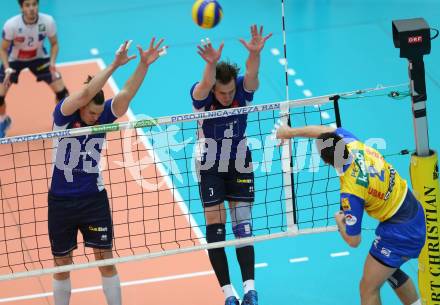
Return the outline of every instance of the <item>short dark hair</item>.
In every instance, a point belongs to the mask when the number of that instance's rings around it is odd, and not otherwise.
[[[21,8],[26,0],[18,0],[18,2],[20,6]],[[39,0],[36,0],[37,4],[39,4]]]
[[[235,63],[231,63],[227,61],[220,61],[216,66],[216,80],[220,82],[222,84],[227,84],[232,80],[236,80],[238,76],[240,69]]]
[[[323,133],[317,137],[317,141],[316,142],[319,153],[321,157],[324,162],[331,165],[334,167],[337,162],[336,167],[342,167],[343,164],[340,164],[341,161],[346,160],[349,156],[349,151],[344,141],[340,136],[333,132],[326,132],[328,133]],[[343,144],[343,152],[338,149],[337,148],[338,143]],[[336,156],[336,161],[334,160]],[[327,142],[330,141],[330,143]]]
[[[101,105],[104,104],[105,99],[103,90],[101,90],[93,97],[94,98],[90,101],[97,105]],[[83,84],[88,84],[93,78],[92,76],[88,75],[88,77],[85,83]]]

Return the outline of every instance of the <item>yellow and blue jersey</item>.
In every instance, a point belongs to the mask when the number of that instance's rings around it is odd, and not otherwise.
[[[386,162],[381,154],[375,149],[364,144],[355,136],[343,128],[338,128],[336,132],[344,141],[350,154],[349,161],[343,166],[343,172],[340,176],[341,194],[341,206],[344,211],[346,218],[346,230],[348,235],[360,235],[362,218],[364,209],[371,217],[383,222],[391,218],[400,208],[407,194],[407,183],[390,164]]]

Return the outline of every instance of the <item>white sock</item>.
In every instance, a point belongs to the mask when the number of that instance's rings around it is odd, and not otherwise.
[[[57,305],[69,305],[71,293],[71,282],[69,277],[68,279],[64,280],[59,280],[53,279],[53,290],[54,304]]]
[[[255,290],[255,281],[253,280],[248,280],[243,283],[243,285],[244,293],[246,294],[247,292],[251,290]]]
[[[421,300],[422,299],[418,299],[417,301],[411,304],[412,305],[422,305]]]
[[[234,292],[232,288],[232,285],[230,284],[223,286],[222,289],[226,300],[228,297],[235,296]]]
[[[103,289],[107,302],[108,305],[120,305],[122,304],[120,280],[118,274],[115,275],[111,277],[102,277],[102,283]]]

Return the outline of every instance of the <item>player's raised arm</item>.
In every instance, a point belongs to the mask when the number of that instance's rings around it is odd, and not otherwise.
[[[277,128],[276,137],[281,140],[293,138],[298,137],[313,138],[318,138],[321,134],[331,132],[335,132],[336,129],[332,127],[319,125],[313,125],[295,128],[283,125]]]
[[[213,47],[208,37],[206,40],[202,40],[201,45],[197,46],[198,50],[198,54],[205,60],[206,64],[201,81],[196,85],[193,91],[193,98],[196,100],[202,100],[206,99],[206,98],[216,82],[216,65],[220,58],[224,46],[223,42],[216,51]]]
[[[246,72],[244,78],[244,86],[246,90],[251,91],[256,91],[259,85],[258,74],[259,69],[260,65],[260,55],[261,51],[264,47],[265,43],[272,35],[271,33],[263,37],[263,26],[260,26],[260,29],[258,29],[257,25],[251,25],[251,39],[248,43],[244,39],[240,39],[240,41],[245,47],[249,51],[249,55],[246,64]]]
[[[136,55],[128,56],[128,52],[129,46],[131,42],[125,41],[120,47],[117,51],[114,61],[110,65],[93,77],[94,78],[79,91],[68,96],[63,103],[61,107],[61,110],[64,116],[68,116],[74,113],[82,107],[87,105],[93,98],[104,86],[106,82],[115,70],[120,66],[124,65],[136,57]]]
[[[155,38],[152,38],[150,45],[148,49],[144,51],[141,46],[137,47],[139,52],[140,60],[138,65],[135,71],[125,84],[121,90],[115,97],[112,105],[113,113],[118,117],[124,115],[128,109],[129,104],[138,90],[143,81],[150,66],[152,64],[158,59],[163,52],[166,52],[166,47],[160,47],[164,39],[160,39],[160,41],[155,45]]]

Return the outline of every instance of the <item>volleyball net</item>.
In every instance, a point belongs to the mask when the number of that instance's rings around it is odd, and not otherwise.
[[[281,120],[295,126],[318,124],[335,126],[340,125],[337,99],[374,93],[375,89],[362,92],[358,91],[306,99],[280,102],[229,109],[156,118],[139,116],[133,121],[0,139],[0,280],[11,279],[138,260],[217,247],[229,246],[281,237],[334,230],[333,213],[339,209],[339,179],[335,171],[321,161],[312,139],[296,139],[280,147],[273,133],[274,125]],[[47,199],[53,167],[54,139],[101,133],[107,134],[99,165],[110,202],[113,221],[113,259],[95,262],[92,249],[85,247],[79,233],[78,237],[78,249],[73,252],[74,265],[54,267],[49,241],[47,219]],[[207,244],[204,235],[206,225],[199,193],[198,177],[195,164],[199,142],[197,136],[198,121],[206,119],[247,114],[247,143],[252,153],[255,182],[255,200],[252,211],[253,237],[237,240],[232,233],[229,216],[227,220],[227,241],[220,243]],[[67,163],[64,170],[72,170]]]

